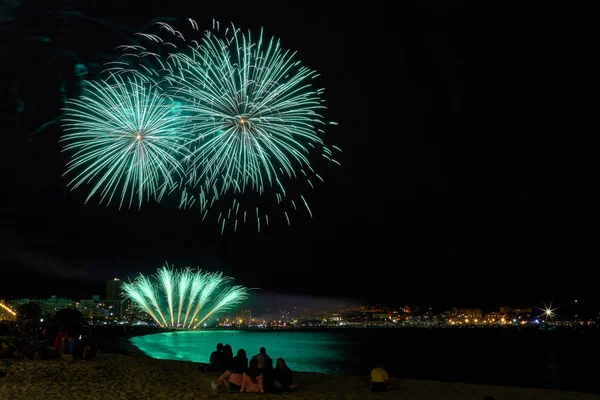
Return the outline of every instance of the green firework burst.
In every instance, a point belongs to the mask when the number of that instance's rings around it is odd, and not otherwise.
[[[142,310],[150,315],[160,327],[170,327],[196,328],[210,317],[228,310],[248,298],[249,289],[241,285],[225,286],[232,280],[221,273],[212,273],[193,270],[189,268],[175,270],[166,265],[159,269],[155,277],[148,277],[141,275],[132,282],[123,284],[123,295],[131,300]]]
[[[72,189],[89,182],[94,184],[88,199],[97,193],[107,202],[120,193],[120,206],[137,198],[138,205],[152,197],[160,201],[165,194],[175,192],[173,200],[183,209],[198,205],[205,220],[210,209],[223,233],[226,226],[234,230],[247,221],[255,221],[258,231],[275,221],[266,213],[278,209],[289,225],[291,213],[301,210],[312,217],[312,213],[305,195],[324,179],[316,170],[316,157],[339,165],[333,154],[340,148],[325,146],[322,138],[325,132],[323,89],[314,86],[318,73],[303,66],[294,52],[284,49],[279,40],[260,34],[243,33],[232,25],[224,30],[213,20],[213,30],[201,34],[196,23],[189,19],[191,30],[176,30],[164,22],[155,23],[157,30],[137,34],[131,44],[119,47],[123,52],[119,59],[106,65],[111,81],[118,81],[116,87],[123,87],[134,81],[135,85],[122,90],[130,97],[141,86],[169,108],[165,120],[176,134],[168,137],[174,141],[163,141],[165,158],[161,161],[169,168],[159,168],[148,162],[149,179],[126,179],[139,164],[121,162],[122,168],[107,169],[108,163],[96,163],[94,158],[108,157],[103,152],[114,151],[113,143],[107,140],[95,147],[93,155],[77,143],[80,139],[67,133],[63,139],[71,138],[70,147],[80,150],[69,164],[68,173],[76,171],[80,174],[71,182]],[[114,130],[104,117],[94,117],[97,130]],[[133,113],[116,111],[126,121]],[[86,105],[80,108],[90,107],[90,100],[82,98]],[[86,110],[86,119],[97,110]],[[78,115],[77,130],[83,126]],[[85,171],[93,165],[93,175]],[[91,87],[99,92],[105,88]]]
[[[148,83],[134,76],[112,76],[108,79],[95,82],[87,82],[88,86],[85,92],[80,98],[68,101],[62,121],[64,133],[61,139],[66,143],[64,150],[71,153],[71,159],[68,163],[66,174],[73,175],[69,185],[73,190],[85,184],[93,184],[86,201],[96,195],[100,196],[100,202],[110,203],[114,197],[119,197],[119,207],[127,204],[130,208],[135,199],[139,207],[145,200],[154,199],[159,200],[166,191],[176,187],[184,172],[180,161],[186,154],[185,140],[182,127],[183,121],[173,110],[173,103]]]
[[[172,96],[182,102],[182,108],[193,126],[188,177],[205,192],[213,192],[215,187],[220,195],[229,191],[244,192],[247,188],[262,194],[266,187],[282,186],[280,177],[296,178],[300,168],[309,166],[311,149],[324,145],[318,130],[324,124],[322,112],[325,108],[321,95],[322,90],[313,88],[312,80],[319,74],[302,66],[295,58],[295,53],[283,49],[275,39],[264,40],[262,33],[254,40],[250,33],[243,34],[233,27],[229,34],[207,33],[200,44],[189,52],[172,54],[169,61],[172,71]]]

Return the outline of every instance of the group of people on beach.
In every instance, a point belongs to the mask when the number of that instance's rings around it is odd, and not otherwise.
[[[211,382],[212,389],[216,392],[220,389],[234,392],[259,393],[282,393],[291,392],[298,388],[298,384],[294,383],[292,370],[288,366],[283,358],[278,358],[274,367],[272,358],[267,354],[265,347],[261,347],[258,353],[248,360],[245,349],[239,349],[235,357],[231,345],[219,343],[215,351],[210,355],[210,363],[205,369],[221,374],[216,382]],[[36,329],[5,332],[10,335],[3,337],[0,329],[0,359],[4,350],[8,350],[10,355],[29,358],[34,360],[60,357],[60,354],[71,354],[76,360],[91,360],[95,358],[97,351],[97,346],[90,339],[88,335],[80,335],[77,329],[66,329],[60,328],[55,336],[49,331],[47,326],[42,326]],[[394,389],[390,383],[390,378],[383,364],[376,364],[370,375],[370,389],[374,392],[385,392]],[[5,371],[0,371],[0,378],[6,376]],[[1,340],[8,338],[8,342]]]
[[[71,354],[75,359],[84,360],[90,360],[94,358],[96,350],[91,341],[86,335],[80,335],[76,329],[67,329],[60,328],[57,332],[53,332],[51,328],[45,325],[37,326],[27,326],[23,324],[20,326],[4,326],[0,331],[0,358],[7,358],[11,357],[20,358],[24,357],[31,360],[40,360],[61,358],[61,354]]]
[[[265,347],[261,347],[258,354],[254,355],[249,362],[245,350],[240,348],[234,358],[231,345],[219,343],[216,347],[216,351],[212,352],[207,370],[222,373],[216,382],[211,382],[212,389],[216,392],[220,389],[250,393],[283,393],[290,392],[298,388],[298,384],[293,382],[293,373],[283,358],[278,358],[274,369],[272,359],[267,354]],[[379,363],[372,370],[370,376],[370,388],[372,392],[384,392],[393,390],[388,374],[383,364]]]
[[[96,353],[96,349],[87,336],[78,335],[75,331],[71,330],[71,331],[61,328],[60,328],[54,340],[54,347],[57,352],[64,354],[71,354],[74,359],[83,360],[91,360],[95,358]]]
[[[212,389],[216,392],[220,389],[250,393],[280,393],[291,392],[299,386],[293,382],[293,374],[283,358],[278,358],[274,368],[272,358],[268,356],[265,348],[261,347],[258,354],[254,355],[249,362],[245,350],[240,348],[234,358],[231,346],[219,343],[216,350],[211,355],[208,371],[223,372],[216,382],[211,382]]]

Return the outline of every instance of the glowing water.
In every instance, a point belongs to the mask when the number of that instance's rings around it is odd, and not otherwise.
[[[260,347],[266,347],[268,355],[275,360],[282,356],[293,370],[337,374],[342,373],[343,363],[347,358],[348,338],[336,333],[328,332],[269,332],[237,331],[181,331],[164,333],[135,337],[130,339],[133,344],[146,354],[154,358],[165,359],[182,360],[207,363],[211,354],[215,349],[217,343],[230,344],[235,355],[240,348],[245,349],[249,359],[259,352]]]

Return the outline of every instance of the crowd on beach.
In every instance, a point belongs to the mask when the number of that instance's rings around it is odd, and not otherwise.
[[[97,348],[88,335],[82,333],[75,328],[67,329],[59,328],[58,332],[54,332],[46,325],[30,327],[19,325],[10,326],[4,325],[0,331],[0,358],[23,358],[33,360],[55,359],[60,358],[62,354],[70,354],[74,359],[81,360],[91,360],[96,356]]]
[[[218,372],[222,373],[216,382],[211,382],[213,391],[223,390],[233,392],[260,393],[288,393],[297,389],[300,385],[294,382],[293,373],[283,358],[278,358],[274,367],[272,358],[267,353],[265,347],[261,347],[258,353],[248,360],[246,351],[240,348],[234,357],[231,345],[219,343],[210,357],[210,364],[206,367],[206,371]],[[371,372],[371,382],[370,387],[372,392],[384,392],[394,389],[390,384],[388,374],[383,364],[377,364]]]
[[[231,346],[220,343],[210,357],[210,363],[207,367],[206,371],[218,372],[222,373],[216,382],[211,382],[213,391],[224,390],[251,393],[284,393],[294,391],[299,385],[293,382],[293,374],[283,358],[278,358],[274,367],[272,358],[267,353],[265,348],[261,347],[258,354],[248,360],[245,349],[239,349],[234,357]]]
[[[244,392],[249,393],[288,393],[298,389],[299,384],[294,382],[293,373],[283,358],[277,358],[276,363],[267,353],[265,347],[261,347],[258,353],[248,360],[245,349],[239,349],[234,357],[231,345],[219,343],[215,351],[210,355],[210,364],[204,368],[206,371],[217,372],[221,374],[216,382],[211,382],[212,390],[217,391]],[[92,338],[89,332],[83,331],[76,326],[52,328],[45,325],[31,327],[15,325],[10,326],[2,324],[0,328],[0,358],[16,358],[33,360],[56,359],[68,354],[75,360],[90,361],[96,357],[99,347]],[[371,391],[376,392],[392,390],[388,374],[382,364],[378,364],[371,372]],[[0,378],[6,375],[0,370]]]

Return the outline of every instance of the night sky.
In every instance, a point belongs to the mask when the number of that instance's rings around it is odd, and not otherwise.
[[[474,127],[475,141],[467,145],[463,115],[464,79],[464,13],[461,2],[402,2],[402,6],[373,1],[359,8],[326,6],[324,2],[298,2],[284,7],[274,2],[202,2],[198,9],[177,1],[138,1],[67,2],[70,6],[51,5],[4,10],[3,36],[19,39],[3,42],[3,122],[0,266],[5,272],[0,280],[0,298],[62,294],[77,297],[104,293],[101,279],[154,272],[165,260],[178,266],[198,266],[232,275],[238,283],[276,293],[354,298],[360,301],[430,304],[437,307],[541,304],[554,298],[567,303],[575,294],[583,299],[594,284],[585,278],[597,258],[592,250],[596,239],[583,234],[580,216],[593,209],[597,199],[597,182],[567,178],[565,170],[551,165],[552,157],[529,152],[534,146],[524,137],[514,147],[488,135],[488,126]],[[303,64],[320,72],[328,107],[325,119],[337,121],[339,126],[327,126],[325,142],[342,147],[341,166],[321,164],[325,182],[308,195],[314,217],[297,217],[290,228],[284,223],[275,224],[257,234],[253,228],[221,236],[219,226],[210,220],[203,223],[197,210],[183,212],[165,205],[145,204],[140,211],[97,205],[93,200],[84,206],[85,190],[70,193],[62,176],[66,156],[60,153],[60,129],[56,124],[31,138],[31,133],[60,112],[59,82],[68,78],[75,60],[102,64],[118,54],[113,48],[129,39],[122,26],[135,32],[155,17],[191,17],[208,29],[214,18],[224,23],[231,21],[243,29],[265,29],[265,33],[281,38],[284,47],[297,50]],[[26,106],[17,119],[14,86]],[[51,44],[33,40],[33,36],[50,37]]]

